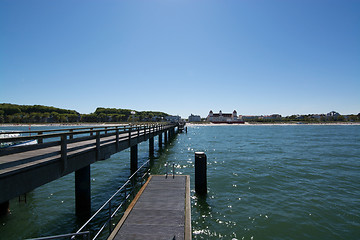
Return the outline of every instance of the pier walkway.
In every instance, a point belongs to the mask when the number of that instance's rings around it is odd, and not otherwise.
[[[170,240],[174,239],[179,240],[181,239],[188,240],[192,239],[191,224],[190,187],[190,176],[178,175],[173,176],[171,175],[167,176],[153,175],[140,190],[132,202],[108,239],[109,240],[132,239],[136,240],[139,239]]]
[[[90,181],[90,165],[100,160],[105,160],[115,153],[125,149],[130,148],[130,164],[131,172],[135,172],[138,167],[138,144],[145,141],[149,140],[149,155],[153,155],[154,151],[154,137],[158,135],[158,143],[160,149],[163,142],[163,135],[165,144],[174,135],[177,124],[152,124],[150,125],[123,125],[103,127],[78,128],[57,130],[18,132],[21,134],[30,134],[33,136],[23,136],[8,138],[0,138],[0,143],[15,141],[20,141],[37,140],[38,144],[25,146],[2,148],[0,150],[0,211],[4,212],[8,207],[10,199],[26,193],[42,185],[62,177],[70,173],[75,172],[75,181],[76,211],[80,214],[85,211],[88,216],[91,210]]]

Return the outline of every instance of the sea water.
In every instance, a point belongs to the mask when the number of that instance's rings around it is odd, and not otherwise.
[[[176,174],[186,174],[191,176],[191,198],[193,239],[359,239],[360,233],[360,126],[324,125],[230,125],[228,126],[188,126],[188,133],[179,134],[165,149],[156,152],[155,163],[152,169],[152,174],[164,174],[166,164],[175,164]],[[0,217],[0,239],[20,239],[66,233],[76,231],[79,224],[75,216],[74,198],[74,174],[70,174],[62,178],[38,188],[27,194],[27,204],[16,199],[10,200],[11,214],[5,217]],[[129,150],[115,154],[109,159],[91,165],[92,208],[93,212],[103,204],[129,176]],[[198,150],[207,154],[207,168],[208,196],[198,196],[194,190],[194,154]],[[148,159],[148,142],[139,145],[139,165]]]

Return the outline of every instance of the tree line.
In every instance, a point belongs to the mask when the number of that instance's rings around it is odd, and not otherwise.
[[[294,115],[283,117],[273,118],[269,118],[259,117],[251,119],[246,119],[247,122],[272,123],[281,122],[285,123],[288,122],[313,123],[340,122],[360,122],[360,113],[356,114],[358,115],[353,114],[347,115],[341,115],[339,114],[334,116],[330,116],[323,114],[319,115],[315,114],[301,115]]]
[[[70,110],[40,105],[19,105],[7,103],[0,103],[0,123],[73,123],[86,122],[91,123],[114,122],[148,121],[162,121],[168,114],[162,112],[146,111],[138,111],[127,109],[106,108],[98,107],[94,113],[88,114],[81,114],[74,110]]]

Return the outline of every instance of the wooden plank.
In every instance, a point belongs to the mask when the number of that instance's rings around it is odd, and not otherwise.
[[[184,176],[176,175],[175,178],[162,176],[151,176],[132,202],[108,239],[109,240],[132,239],[163,239],[170,240],[175,238],[177,240],[182,239],[191,240],[191,228],[190,189],[190,176]]]

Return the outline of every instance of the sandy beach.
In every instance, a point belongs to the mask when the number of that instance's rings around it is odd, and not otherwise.
[[[20,126],[18,127],[25,126],[37,126],[35,127],[50,126],[59,127],[63,126],[74,127],[99,126],[124,126],[129,124],[127,123],[117,123],[119,124],[113,123],[55,123],[43,124],[45,123],[37,124],[30,124],[32,123],[26,124],[17,124],[3,123],[5,124],[0,124],[0,127],[5,127]]]
[[[360,122],[349,122],[329,123],[284,123],[252,123],[246,122],[243,124],[229,124],[223,123],[219,124],[209,123],[187,123],[186,126],[285,126],[292,125],[296,126],[303,125],[322,125],[326,126],[333,125],[360,125]]]
[[[223,123],[219,124],[209,123],[186,123],[186,126],[261,126],[278,126],[297,125],[295,126],[302,125],[322,125],[326,126],[331,125],[360,125],[360,122],[350,122],[328,123],[275,123],[252,123],[246,122],[243,124],[229,124]],[[99,126],[112,126],[127,125],[130,123],[60,123],[38,124],[18,124],[2,123],[4,124],[0,124],[0,127],[25,126],[39,126],[37,127],[46,126],[50,126],[59,127],[63,126],[70,127],[76,127]],[[141,124],[147,124],[145,123],[138,123]]]

